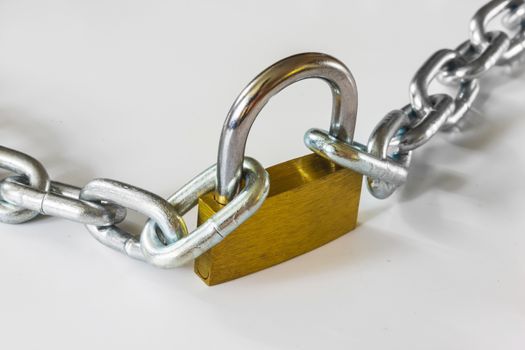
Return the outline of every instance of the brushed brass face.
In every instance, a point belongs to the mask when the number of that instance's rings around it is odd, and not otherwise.
[[[342,168],[314,154],[311,154],[267,168],[270,178],[270,192],[262,207],[249,219],[216,246],[195,260],[195,272],[209,285],[214,285],[244,276],[280,263],[319,247],[337,238],[354,229],[356,225],[362,180],[362,176],[350,170]],[[199,199],[198,225],[204,222],[223,206],[216,201],[212,192]]]

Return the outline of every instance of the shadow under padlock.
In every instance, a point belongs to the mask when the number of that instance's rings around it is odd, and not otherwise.
[[[311,154],[267,168],[270,178],[270,192],[260,209],[219,243],[195,260],[195,272],[209,285],[219,284],[270,267],[317,248],[353,230],[356,226],[362,179],[362,175],[340,166],[315,154]],[[320,78],[329,84],[333,97],[333,104],[330,137],[348,144],[352,143],[357,111],[357,90],[353,76],[345,65],[331,56],[317,53],[307,53],[289,57],[276,63],[257,76],[241,93],[232,106],[225,122],[221,135],[217,168],[217,193],[209,193],[199,198],[198,224],[200,225],[224,207],[236,194],[241,186],[244,151],[249,131],[258,114],[271,97],[289,85],[306,78]]]

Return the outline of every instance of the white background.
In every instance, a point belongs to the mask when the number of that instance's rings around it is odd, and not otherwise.
[[[408,184],[391,199],[379,202],[363,190],[358,229],[329,245],[276,267],[217,287],[207,287],[193,274],[192,265],[166,272],[126,258],[94,241],[83,226],[47,217],[19,226],[0,225],[0,349],[103,349],[107,348],[232,349],[525,349],[525,250],[524,197],[525,73],[512,77],[498,69],[483,81],[486,102],[477,104],[480,113],[471,118],[473,127],[461,135],[441,135],[416,152]],[[364,143],[373,127],[387,112],[408,103],[408,84],[416,69],[437,49],[456,46],[468,37],[468,20],[485,1],[448,0],[356,1],[144,1],[114,0],[80,1],[0,0],[0,144],[29,153],[43,162],[54,179],[82,186],[95,177],[115,178],[167,196],[215,161],[220,127],[232,102],[244,86],[264,68],[282,57],[304,51],[322,51],[336,56],[350,67],[358,83],[360,97],[356,139]],[[320,81],[304,81],[278,95],[261,113],[250,136],[247,152],[267,166],[308,153],[302,143],[303,132],[310,127],[328,128],[331,106],[330,90]],[[126,226],[138,233],[144,217],[133,216]]]

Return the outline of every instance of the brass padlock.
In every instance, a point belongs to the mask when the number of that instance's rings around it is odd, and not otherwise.
[[[355,229],[362,181],[362,175],[351,170],[342,168],[314,153],[270,167],[267,171],[270,176],[270,192],[262,206],[256,213],[222,241],[195,260],[195,272],[209,285],[219,284],[272,266],[317,248]],[[202,223],[219,210],[236,194],[240,186],[243,157],[248,133],[257,115],[271,97],[294,82],[308,78],[321,78],[330,85],[333,96],[333,105],[330,136],[351,145],[355,125],[357,110],[357,90],[353,76],[345,65],[331,56],[317,53],[307,53],[289,57],[269,67],[254,79],[241,93],[231,108],[222,130],[217,167],[217,193],[209,193],[199,198],[198,225]]]

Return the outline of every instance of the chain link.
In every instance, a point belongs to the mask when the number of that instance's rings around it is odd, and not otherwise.
[[[155,266],[163,268],[171,268],[179,266],[199,256],[220,242],[237,227],[244,222],[260,208],[268,194],[269,188],[269,176],[265,169],[254,159],[245,156],[243,164],[243,178],[245,185],[237,195],[221,209],[187,236],[170,244],[164,243],[158,233],[158,224],[153,220],[148,220],[141,234],[141,241],[142,249],[148,261]],[[168,201],[182,216],[196,205],[203,194],[216,190],[217,186],[216,178],[217,166],[214,165],[197,176],[168,199]]]
[[[152,193],[137,187],[126,184],[118,181],[106,179],[95,179],[88,183],[80,192],[80,199],[93,202],[104,201],[125,207],[134,210],[151,218],[159,225],[163,240],[170,243],[179,240],[187,234],[186,224],[182,218],[172,206],[164,199]],[[106,226],[86,225],[87,229],[95,239],[107,246],[139,260],[144,260],[139,243],[135,236],[121,229],[114,224]]]
[[[525,26],[525,5],[521,5],[516,7],[503,16],[502,21],[502,25],[503,23],[504,27],[510,30],[513,30],[517,28]]]
[[[148,191],[118,181],[106,179],[94,179],[82,188],[58,182],[51,181],[43,165],[35,159],[21,152],[0,146],[0,167],[16,174],[7,177],[0,181],[0,222],[15,224],[26,222],[40,214],[57,217],[84,224],[95,239],[104,245],[135,259],[149,262],[160,267],[172,267],[180,265],[190,257],[196,257],[219,242],[248,218],[261,206],[269,191],[269,175],[256,160],[249,158],[244,159],[245,185],[239,194],[212,218],[193,233],[188,235],[187,227],[182,216],[195,205],[200,196],[215,189],[215,165],[197,177],[171,197],[168,201]],[[117,226],[126,218],[128,208],[146,215],[149,219],[144,229],[147,234],[144,250],[139,236],[130,233]]]
[[[54,216],[85,224],[91,234],[103,244],[129,256],[163,268],[178,266],[198,256],[219,242],[258,210],[267,196],[269,188],[268,174],[256,160],[245,157],[242,166],[243,187],[220,211],[189,234],[182,216],[195,206],[200,196],[217,189],[216,174],[218,166],[212,166],[196,177],[167,200],[145,190],[113,180],[95,179],[82,188],[51,181],[45,168],[35,159],[23,153],[0,146],[0,168],[12,173],[0,181],[0,222],[15,224],[28,221],[40,214]],[[409,86],[410,104],[387,114],[373,131],[366,146],[350,140],[352,135],[343,133],[343,122],[354,124],[354,119],[334,119],[332,133],[313,128],[305,133],[305,143],[310,149],[342,166],[350,168],[367,176],[368,190],[377,198],[387,198],[406,181],[413,151],[425,144],[439,132],[455,129],[470,110],[478,95],[480,87],[479,79],[497,65],[512,65],[525,59],[525,0],[492,0],[477,11],[470,23],[470,38],[453,50],[444,49],[433,54],[416,73]],[[149,218],[140,235],[134,235],[116,226],[126,218],[127,208],[143,213]],[[336,111],[354,116],[357,105],[357,95],[338,97],[342,90],[336,83],[332,88]],[[430,94],[429,87],[436,79],[442,83],[456,87],[459,91],[455,97],[445,94]],[[351,76],[344,66],[330,64],[331,78],[343,73]],[[488,26],[496,17],[501,17],[505,31],[488,30]],[[281,81],[277,80],[270,93],[282,89]],[[314,74],[326,79],[326,69]],[[302,56],[292,57],[300,67]],[[326,56],[311,54],[307,57],[317,57],[316,62]],[[348,94],[355,92],[355,86],[347,86]]]
[[[373,161],[396,162],[398,166],[406,169],[410,167],[411,152],[425,144],[440,131],[448,131],[456,129],[465,115],[470,111],[479,93],[480,87],[479,79],[497,65],[512,65],[525,59],[525,0],[495,0],[489,2],[477,11],[470,23],[470,38],[454,50],[440,50],[430,57],[416,73],[410,85],[410,103],[399,111],[390,112],[377,126],[369,139],[367,152],[374,157]],[[388,181],[385,176],[368,171],[361,171],[368,166],[362,164],[358,165],[349,158],[338,162],[367,176],[367,182],[370,193],[377,198],[384,199],[391,195],[403,182]],[[447,94],[429,94],[429,86],[436,78],[443,83],[458,87],[458,93],[455,98]],[[501,16],[504,27],[509,30],[509,34],[502,31],[491,31],[486,28],[495,18]],[[307,145],[313,149],[309,144],[315,136],[309,131],[305,137]],[[358,150],[360,145],[354,144],[346,147]]]
[[[11,176],[0,182],[0,195],[4,200],[17,207],[22,207],[32,211],[43,215],[54,216],[88,225],[105,226],[114,224],[122,221],[126,217],[126,212],[125,208],[111,204],[106,204],[84,201],[79,199],[81,189],[77,187],[57,182],[51,182],[50,187],[48,191],[44,191],[31,187],[23,176]]]
[[[391,146],[396,136],[401,136],[398,131],[403,130],[410,125],[408,114],[401,110],[395,110],[387,114],[374,130],[371,135],[368,142],[368,151],[369,153],[387,163],[390,158],[400,165],[406,173],[411,161],[412,151],[403,151],[398,148],[395,152],[391,152]],[[367,176],[367,185],[370,192],[377,198],[383,199],[389,197],[397,188],[401,182],[397,183],[386,181],[382,178]]]
[[[50,186],[50,181],[46,170],[37,160],[21,152],[0,146],[0,168],[4,169],[26,178],[29,185],[41,191],[48,191]],[[0,194],[0,221],[5,223],[16,224],[25,222],[34,218],[39,214],[39,210],[37,211],[15,205],[6,201]]]

